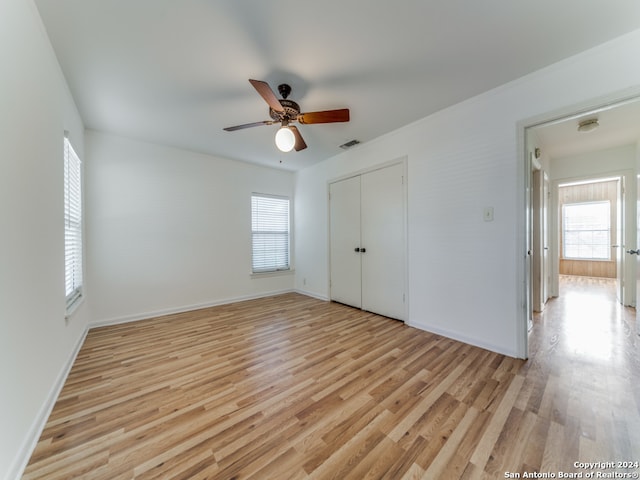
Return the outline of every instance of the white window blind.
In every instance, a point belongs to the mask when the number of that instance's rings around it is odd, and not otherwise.
[[[598,260],[609,260],[611,251],[610,228],[610,201],[600,201],[598,202],[588,202],[563,205],[562,212],[563,236],[563,257],[567,259]]]
[[[290,248],[289,221],[289,198],[258,194],[253,194],[251,199],[252,221],[252,269],[254,273],[290,270],[290,257],[289,252]]]
[[[73,149],[67,137],[64,138],[64,213],[65,235],[65,285],[67,309],[73,305],[82,295],[82,218],[81,163],[79,158]]]

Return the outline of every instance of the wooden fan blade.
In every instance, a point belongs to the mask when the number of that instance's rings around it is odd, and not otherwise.
[[[229,127],[224,128],[223,130],[228,131],[234,131],[242,129],[249,128],[262,125],[271,125],[275,122],[271,121],[263,121],[259,122],[256,122],[245,124]]]
[[[280,103],[277,97],[271,88],[266,82],[257,80],[249,79],[249,81],[257,91],[274,111],[284,112],[284,109]]]
[[[295,139],[294,149],[297,151],[303,150],[303,149],[307,148],[307,146],[299,131],[296,126],[292,126],[290,124],[289,128],[294,133]]]
[[[339,122],[348,122],[350,118],[349,113],[349,109],[340,109],[336,110],[333,110],[303,113],[298,115],[297,120],[302,124],[330,123]]]

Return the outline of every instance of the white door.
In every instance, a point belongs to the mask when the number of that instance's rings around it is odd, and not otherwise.
[[[355,177],[330,184],[330,296],[332,300],[350,305],[358,308],[362,308],[361,289],[361,255],[359,251],[360,247],[360,177]]]
[[[549,249],[550,244],[549,239],[549,218],[548,214],[549,210],[550,195],[549,178],[546,172],[543,172],[542,218],[543,259],[542,264],[542,301],[544,305],[550,296],[550,290],[549,288],[551,272]]]
[[[532,276],[532,309],[536,312],[541,312],[544,308],[545,299],[544,296],[544,250],[543,235],[544,231],[543,222],[544,199],[542,183],[542,179],[543,173],[541,169],[535,169],[532,173],[532,183],[531,198],[532,206],[532,228],[531,232],[532,242],[531,248]]]
[[[636,223],[636,243],[635,247],[636,261],[636,331],[639,336],[640,334],[640,257],[638,249],[640,245],[640,175],[637,175],[636,206],[637,206]],[[640,172],[640,155],[637,158],[637,167]]]
[[[624,226],[623,219],[625,218],[624,187],[624,176],[617,181],[617,204],[615,209],[616,217],[614,220],[616,224],[616,239],[615,244],[612,249],[612,254],[615,255],[616,263],[616,294],[618,303],[625,304],[624,291],[624,249],[625,245],[624,236]]]
[[[361,178],[361,222],[362,288],[362,309],[374,312],[393,318],[404,320],[405,314],[404,296],[405,292],[405,246],[403,165],[397,164],[364,174]]]
[[[527,161],[525,172],[525,186],[526,190],[525,199],[525,210],[526,214],[525,229],[525,286],[524,309],[527,321],[527,333],[533,326],[533,316],[534,304],[533,291],[535,280],[533,274],[532,261],[533,235],[535,227],[533,207],[533,191],[534,153],[530,151]],[[528,335],[524,334],[524,351],[526,356],[528,350]]]

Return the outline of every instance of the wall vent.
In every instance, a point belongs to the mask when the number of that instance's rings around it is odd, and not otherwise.
[[[340,144],[340,148],[345,149],[345,150],[350,148],[361,143],[359,140],[354,139],[354,140],[349,141],[341,145]]]

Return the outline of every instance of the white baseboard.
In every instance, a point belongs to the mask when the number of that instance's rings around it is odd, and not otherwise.
[[[54,407],[58,397],[63,387],[71,369],[88,333],[88,326],[79,338],[74,348],[57,377],[43,404],[28,431],[24,441],[19,450],[19,454],[10,467],[6,477],[7,480],[12,479],[17,480],[21,478],[30,458],[43,431],[47,421]]]
[[[486,342],[478,341],[478,339],[459,334],[458,332],[451,331],[449,330],[409,321],[405,323],[411,327],[439,335],[477,347],[504,355],[515,358],[519,358],[517,352],[505,349],[497,345]]]
[[[223,305],[266,297],[293,292],[292,288],[291,289],[266,292],[254,295],[249,295],[220,299],[196,304],[186,305],[164,309],[144,312],[118,317],[114,317],[90,322],[89,329],[94,328],[132,322],[168,315],[183,313],[200,309]]]
[[[300,289],[293,290],[297,293],[314,298],[320,300],[325,301],[329,301],[330,299],[326,295],[322,295]]]

